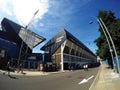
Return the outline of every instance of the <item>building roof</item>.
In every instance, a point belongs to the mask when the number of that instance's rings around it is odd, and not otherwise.
[[[35,33],[28,29],[27,29],[24,27],[18,24],[17,24],[14,22],[6,18],[4,18],[1,23],[2,27],[2,30],[7,33],[8,31],[9,35],[13,36],[13,34],[14,32],[14,36],[19,37],[17,38],[22,40],[19,41],[19,40],[16,40],[20,42],[21,41],[25,41],[23,42],[25,43],[29,46],[28,47],[32,49],[33,48],[45,40],[47,40],[45,38]],[[13,33],[9,33],[12,31]]]
[[[57,49],[58,48],[60,47],[63,42],[67,39],[71,41],[80,47],[83,48],[92,54],[95,55],[91,50],[87,47],[79,40],[74,36],[66,30],[64,29],[59,32],[57,33],[59,34],[57,34],[44,45],[41,49],[42,50],[46,51],[45,50],[45,49],[50,47],[51,45],[51,53],[54,53]]]

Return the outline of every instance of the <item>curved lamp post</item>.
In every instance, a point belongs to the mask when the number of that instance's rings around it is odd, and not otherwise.
[[[103,26],[102,25],[99,19],[98,20],[98,21],[100,25],[105,36],[109,47],[109,51],[110,51],[113,64],[113,66],[114,66],[113,55],[111,46],[108,38]],[[115,67],[113,67],[114,68],[115,70]]]
[[[101,27],[103,27],[104,26],[105,29],[105,31],[104,31],[104,29],[102,29],[103,30],[103,32],[107,33],[111,42],[113,48],[113,50],[115,54],[116,60],[117,61],[117,68],[118,68],[119,77],[120,77],[120,67],[119,67],[120,65],[119,65],[118,55],[117,55],[116,49],[111,36],[105,24],[104,23],[101,18],[98,18],[98,21],[100,24]],[[112,49],[110,49],[110,52],[112,52]],[[102,26],[102,25],[104,25]],[[105,31],[106,31],[106,32]]]

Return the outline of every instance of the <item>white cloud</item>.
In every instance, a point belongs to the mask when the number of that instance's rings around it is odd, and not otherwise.
[[[39,17],[40,20],[43,16],[48,10],[49,6],[48,2],[43,2],[39,0],[13,0],[13,2],[14,12],[16,16],[20,23],[22,22],[27,25],[28,23],[31,19],[36,11],[39,9],[39,11],[36,16],[37,19]]]
[[[0,14],[1,12],[0,18],[3,18],[5,16],[11,16],[11,18],[15,18],[13,19],[18,20],[18,23],[24,25],[22,24],[27,25],[28,23],[31,19],[36,11],[39,9],[39,11],[35,17],[36,18],[37,18],[41,19],[44,15],[44,14],[48,12],[49,4],[48,0],[0,0]]]
[[[42,2],[46,2],[46,3],[50,0],[39,0]]]
[[[10,2],[12,1],[10,0],[0,0],[0,12],[3,13],[7,14],[8,15],[12,15],[11,7],[9,6],[11,6]]]
[[[41,26],[39,27],[44,27],[44,24],[42,23],[38,24]]]

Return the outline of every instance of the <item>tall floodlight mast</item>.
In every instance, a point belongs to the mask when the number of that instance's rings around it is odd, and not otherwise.
[[[25,33],[25,41],[22,40],[22,41],[19,53],[18,60],[18,65],[19,63],[19,62],[22,56],[22,50],[25,46],[24,47],[24,42],[28,42],[26,41],[30,38],[27,36],[27,31]],[[34,14],[30,21],[29,22],[24,29],[25,30],[28,30],[30,26],[31,26],[35,18],[35,17],[39,11],[39,8]],[[28,50],[28,45],[26,45],[25,56],[27,54]]]

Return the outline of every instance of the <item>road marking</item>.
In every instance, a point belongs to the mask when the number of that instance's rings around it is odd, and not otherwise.
[[[78,83],[79,85],[87,82],[95,76],[93,75],[87,79],[83,79],[82,81]]]

